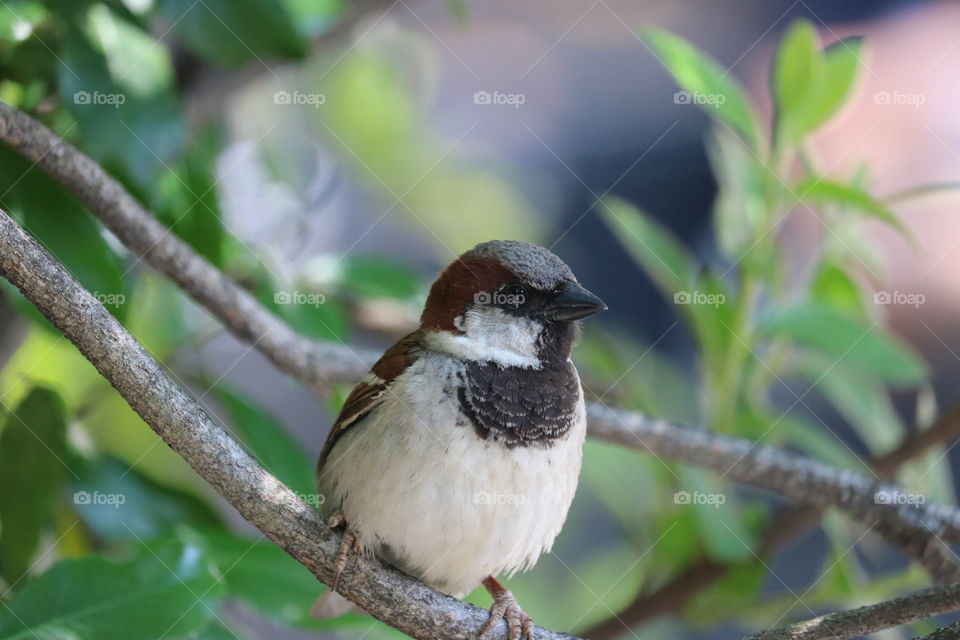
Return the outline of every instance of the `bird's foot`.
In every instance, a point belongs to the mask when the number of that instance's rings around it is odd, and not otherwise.
[[[501,619],[505,619],[508,626],[508,640],[534,640],[534,626],[532,618],[521,609],[514,595],[494,578],[490,576],[482,582],[484,586],[494,599],[494,603],[490,610],[490,616],[478,635],[481,639],[488,635],[499,623]]]
[[[360,555],[360,538],[347,522],[342,512],[337,510],[327,521],[326,524],[330,529],[344,528],[344,530],[334,565],[334,578],[331,588],[334,592],[337,590],[341,575],[352,557],[355,558]]]

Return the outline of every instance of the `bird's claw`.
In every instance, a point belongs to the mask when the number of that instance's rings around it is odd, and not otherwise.
[[[522,610],[514,595],[492,577],[484,581],[484,585],[493,597],[494,603],[490,610],[489,618],[477,637],[483,639],[498,625],[501,619],[505,619],[508,626],[508,640],[534,640],[534,626],[532,618]]]
[[[355,532],[347,523],[342,512],[337,511],[328,519],[326,523],[329,528],[335,529],[346,525],[334,563],[334,579],[331,585],[331,590],[336,591],[338,587],[341,575],[351,558],[359,555],[360,551],[360,538]]]

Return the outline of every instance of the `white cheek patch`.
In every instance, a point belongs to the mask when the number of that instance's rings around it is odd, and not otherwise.
[[[427,337],[428,344],[435,349],[465,360],[494,362],[503,366],[516,366],[538,368],[542,365],[537,355],[538,340],[544,326],[536,320],[511,315],[495,307],[471,308],[455,320],[454,325],[464,333],[457,335],[445,332],[430,333]]]

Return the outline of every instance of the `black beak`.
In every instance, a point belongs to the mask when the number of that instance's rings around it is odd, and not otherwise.
[[[562,287],[559,293],[548,302],[543,310],[544,316],[551,321],[559,321],[563,322],[577,320],[585,318],[607,309],[607,305],[595,295],[576,283],[567,281]]]

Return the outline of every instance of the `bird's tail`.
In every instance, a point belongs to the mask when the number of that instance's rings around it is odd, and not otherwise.
[[[362,609],[339,594],[332,590],[327,590],[319,596],[311,608],[309,612],[310,617],[316,619],[326,619],[335,618],[350,613],[363,613]]]

